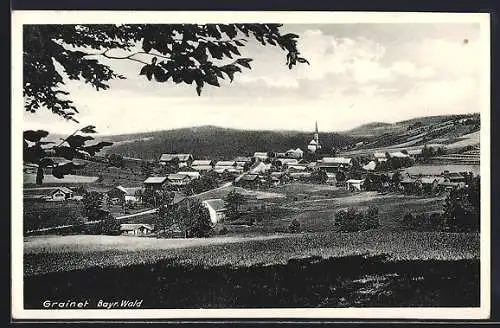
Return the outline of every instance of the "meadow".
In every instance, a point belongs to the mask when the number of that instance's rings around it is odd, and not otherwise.
[[[375,230],[361,233],[324,233],[283,235],[264,238],[241,238],[221,237],[196,240],[197,245],[190,244],[191,240],[168,240],[148,238],[126,238],[103,236],[87,236],[85,241],[75,236],[47,239],[35,246],[37,238],[25,240],[25,308],[40,308],[44,299],[64,300],[73,298],[94,300],[107,297],[117,298],[130,297],[144,299],[144,308],[296,307],[437,306],[479,306],[479,236],[474,234],[458,234],[399,232],[381,234]]]

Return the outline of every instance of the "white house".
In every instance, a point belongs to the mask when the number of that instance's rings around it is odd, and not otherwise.
[[[205,206],[208,210],[210,215],[210,219],[212,224],[213,225],[224,220],[225,216],[225,210],[226,212],[225,204],[224,200],[220,199],[209,199],[202,202],[203,206]]]
[[[23,191],[23,198],[26,199],[36,200],[55,201],[60,201],[71,200],[73,197],[73,191],[66,187],[42,187],[38,188],[25,188]]]
[[[162,165],[166,165],[171,163],[175,160],[177,159],[178,161],[178,165],[179,167],[183,167],[190,166],[193,160],[193,156],[190,154],[162,154],[158,162]]]
[[[167,176],[168,182],[171,186],[172,185],[180,186],[188,184],[191,180],[191,178],[187,175],[181,174],[177,174],[173,173],[175,174],[170,174]]]
[[[120,226],[120,230],[122,234],[122,235],[135,236],[146,236],[152,233],[154,229],[154,226],[147,224],[121,224]]]
[[[346,181],[346,189],[348,190],[357,191],[361,191],[363,187],[365,179],[350,179]]]
[[[267,159],[268,159],[268,153],[266,152],[255,152],[253,156],[256,159],[263,161]]]
[[[200,178],[200,172],[196,171],[180,171],[176,174],[184,175],[190,177],[192,180]]]
[[[215,164],[214,170],[218,173],[222,173],[228,171],[230,171],[236,168],[236,162],[234,161],[219,161]]]
[[[379,152],[375,152],[374,154],[374,158],[379,162],[384,162],[388,160],[386,154],[387,153]]]
[[[303,157],[303,151],[299,148],[295,149],[291,149],[289,150],[285,153],[287,157],[299,159]]]

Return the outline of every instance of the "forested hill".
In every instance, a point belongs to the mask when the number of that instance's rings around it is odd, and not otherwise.
[[[138,134],[109,136],[103,139],[114,141],[115,145],[105,149],[107,153],[115,153],[125,156],[146,159],[158,159],[162,153],[191,153],[196,158],[231,159],[237,156],[250,155],[257,151],[266,151],[283,152],[291,148],[300,148],[305,151],[314,134],[294,131],[253,131],[229,129],[211,126],[202,126],[204,127],[187,128]],[[319,133],[320,141],[324,147],[329,148],[347,145],[358,140],[347,136],[334,133]]]

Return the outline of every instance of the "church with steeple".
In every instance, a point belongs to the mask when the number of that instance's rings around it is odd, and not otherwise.
[[[319,141],[319,138],[318,125],[316,120],[315,127],[315,132],[313,138],[310,142],[307,147],[309,151],[313,153],[317,151],[317,150],[321,148],[321,145]]]

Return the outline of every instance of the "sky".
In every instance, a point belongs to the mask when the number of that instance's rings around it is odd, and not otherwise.
[[[223,82],[219,88],[206,85],[199,98],[193,85],[153,82],[138,75],[142,64],[124,60],[101,59],[119,73],[125,75],[128,79],[111,81],[109,90],[97,91],[81,81],[67,81],[65,87],[80,112],[77,117],[79,124],[63,120],[46,110],[40,111],[36,114],[24,113],[25,129],[44,129],[57,133],[67,134],[79,127],[89,124],[96,125],[99,133],[105,135],[155,131],[195,126],[210,125],[240,129],[313,131],[316,120],[320,131],[344,131],[369,122],[395,122],[420,116],[480,112],[480,24],[468,23],[395,23],[351,24],[303,24],[285,25],[281,28],[284,33],[295,33],[300,36],[298,46],[301,55],[309,60],[310,65],[300,65],[290,70],[286,65],[286,53],[278,47],[266,46],[251,42],[241,50],[243,56],[253,58],[252,69],[236,75],[233,83]],[[118,50],[110,54],[122,55]]]

